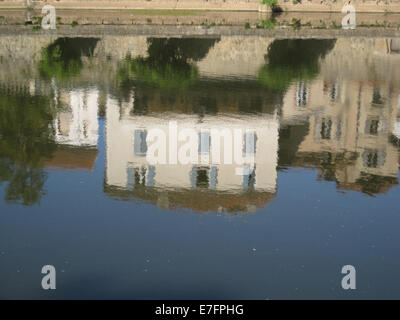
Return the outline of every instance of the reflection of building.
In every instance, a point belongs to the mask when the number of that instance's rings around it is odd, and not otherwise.
[[[76,146],[84,146],[97,147],[98,133],[98,90],[73,90],[69,92],[62,92],[60,96],[61,103],[65,106],[64,111],[58,112],[54,121],[55,133],[55,139],[57,143]]]
[[[58,148],[53,154],[51,159],[45,159],[45,165],[50,168],[58,170],[69,169],[78,169],[93,170],[96,158],[97,158],[97,150],[92,148],[80,148],[68,146],[64,146]]]
[[[399,39],[338,39],[333,50],[321,62],[321,74],[317,79],[306,83],[297,83],[292,85],[284,97],[282,109],[284,127],[298,128],[292,131],[303,135],[300,140],[297,136],[288,139],[299,139],[297,147],[284,165],[305,166],[318,167],[320,179],[336,181],[340,189],[351,189],[371,194],[385,192],[397,183],[398,167],[398,148],[392,143],[393,137],[398,139],[400,131],[399,123],[400,109],[400,55],[398,55]]]
[[[384,192],[394,184],[397,184],[398,164],[398,149],[390,141],[390,136],[398,134],[398,118],[400,111],[398,104],[400,93],[399,88],[395,89],[390,85],[348,81],[344,80],[331,80],[327,77],[323,77],[306,85],[307,94],[300,94],[309,98],[304,104],[298,104],[299,90],[305,87],[296,84],[291,87],[284,99],[283,113],[287,116],[289,123],[298,118],[308,119],[308,132],[299,146],[292,164],[301,166],[308,165],[315,165],[321,169],[320,178],[337,181],[340,188],[358,190],[370,193]]]
[[[109,96],[107,103],[107,161],[106,180],[107,186],[118,188],[125,191],[130,190],[136,197],[145,198],[154,192],[162,191],[151,199],[160,205],[179,206],[201,211],[220,210],[248,211],[264,205],[276,191],[278,136],[279,121],[275,115],[254,115],[226,116],[221,114],[200,116],[192,114],[174,113],[169,115],[161,113],[137,115],[133,112],[134,99],[121,105]],[[178,133],[186,129],[194,129],[195,138],[190,146],[197,154],[196,160],[188,164],[180,164],[177,152],[175,154],[177,161],[171,162],[175,155],[170,150],[173,139],[169,120],[176,121]],[[231,164],[227,163],[229,156],[224,152],[229,140],[216,140],[212,130],[222,130],[223,128],[232,133],[232,140],[236,129],[242,133],[240,152],[243,157],[254,155],[254,168],[247,164],[237,165],[233,154]],[[151,130],[161,130],[165,135],[167,163],[151,164],[149,160],[150,141],[149,137]],[[216,149],[221,153],[220,163],[213,161]],[[187,141],[178,141],[176,152],[180,151]]]
[[[55,133],[55,142],[59,145],[52,158],[45,161],[47,167],[63,169],[83,169],[92,170],[97,156],[98,130],[98,93],[97,89],[83,90],[85,89],[75,89],[71,91],[61,91],[58,100],[62,107],[62,111],[57,112],[56,116],[53,122]]]
[[[276,193],[277,166],[313,167],[318,169],[320,179],[335,181],[341,189],[356,190],[372,194],[384,192],[397,183],[398,167],[398,146],[400,142],[400,39],[341,38],[324,47],[329,49],[311,64],[305,63],[306,72],[289,79],[314,79],[297,81],[286,90],[273,90],[263,87],[259,71],[266,65],[273,63],[271,47],[279,48],[284,54],[289,46],[274,46],[274,39],[251,37],[224,37],[210,41],[173,39],[169,44],[174,53],[184,49],[190,59],[184,63],[196,65],[196,80],[183,90],[166,90],[157,83],[140,82],[134,77],[120,86],[114,86],[121,74],[115,72],[120,59],[129,53],[132,58],[141,55],[149,58],[149,42],[155,51],[150,50],[154,59],[163,54],[164,45],[155,46],[159,41],[142,37],[103,37],[96,46],[96,53],[90,59],[95,66],[104,65],[110,73],[103,77],[105,68],[88,68],[88,59],[82,59],[83,67],[80,74],[67,86],[83,88],[95,85],[108,89],[103,92],[93,89],[57,89],[58,82],[52,81],[50,86],[45,80],[22,77],[23,72],[15,72],[15,66],[22,69],[28,63],[22,59],[17,65],[10,59],[2,60],[1,88],[25,94],[54,95],[58,111],[53,122],[55,137],[58,147],[46,164],[51,167],[92,169],[97,154],[99,99],[103,108],[106,104],[107,128],[106,132],[107,160],[105,191],[122,199],[141,199],[166,207],[184,207],[202,211],[250,211],[267,203]],[[199,157],[198,161],[191,164],[151,164],[147,157],[150,147],[148,137],[152,129],[161,129],[166,135],[166,146],[169,151],[168,119],[177,122],[180,129],[194,129],[196,138],[193,148]],[[254,168],[247,165],[208,163],[200,160],[213,156],[216,143],[210,131],[224,128],[231,132],[235,129],[242,129],[240,154],[256,155]],[[219,151],[223,155],[224,145],[220,144]],[[197,47],[202,48],[203,54],[198,55]]]

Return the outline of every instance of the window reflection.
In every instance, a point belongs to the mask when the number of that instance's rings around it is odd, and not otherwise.
[[[147,131],[145,130],[135,130],[134,135],[134,152],[135,156],[143,157],[146,156],[147,150],[147,140],[146,142],[147,135]]]
[[[243,176],[243,189],[248,190],[254,190],[256,179],[256,172],[255,168],[246,168],[245,173]]]
[[[196,166],[192,168],[191,175],[191,184],[192,188],[209,189],[216,189],[217,183],[217,168],[213,166],[213,167],[200,166]]]
[[[198,151],[200,155],[206,155],[210,153],[210,147],[211,141],[210,132],[203,131],[199,133],[199,142]]]
[[[373,91],[372,104],[375,105],[382,105],[383,103],[383,99],[381,95],[380,88],[374,88]]]
[[[380,123],[379,119],[373,118],[368,118],[366,122],[366,127],[365,132],[368,134],[373,135],[377,135],[379,129]]]
[[[320,135],[322,139],[326,139],[327,140],[331,139],[332,121],[331,119],[326,118],[322,118],[321,121],[321,128]]]
[[[383,166],[385,162],[386,155],[384,151],[380,150],[365,150],[362,156],[363,160],[363,163],[366,168],[378,168]]]
[[[334,84],[332,84],[330,91],[330,97],[331,101],[335,101],[337,99],[338,95],[338,85],[336,81]]]
[[[144,186],[150,187],[154,187],[155,170],[155,166],[143,166],[139,167],[128,167],[127,170],[127,186],[126,184],[127,189],[132,190],[137,186],[141,185]]]
[[[244,156],[249,157],[254,156],[256,152],[256,148],[257,136],[255,132],[246,132],[244,135],[243,148],[243,152]]]
[[[298,82],[296,93],[296,105],[302,107],[302,106],[306,106],[308,103],[308,84],[304,82],[300,82],[299,84]]]

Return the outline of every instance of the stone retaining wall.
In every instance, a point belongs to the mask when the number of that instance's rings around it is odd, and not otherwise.
[[[142,9],[175,10],[216,10],[239,11],[253,11],[268,10],[266,6],[260,4],[260,0],[106,0],[87,0],[83,1],[73,0],[43,0],[39,1],[27,0],[4,0],[0,2],[0,8],[22,8],[27,6],[27,1],[32,2],[36,6],[42,6],[45,4],[53,4],[56,8],[83,9],[87,8],[96,9]],[[349,2],[356,7],[357,12],[400,12],[400,0],[345,0],[278,0],[279,6],[285,11],[316,12],[341,12],[342,7]]]

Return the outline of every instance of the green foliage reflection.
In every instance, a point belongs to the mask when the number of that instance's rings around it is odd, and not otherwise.
[[[41,56],[38,67],[41,76],[47,79],[54,78],[61,80],[67,80],[79,75],[83,66],[82,59],[81,61],[82,56],[91,56],[99,39],[95,38],[58,38],[58,39],[46,47],[42,49]]]
[[[120,80],[123,85],[127,85],[131,81],[163,89],[186,89],[195,83],[198,77],[198,71],[192,62],[200,60],[207,54],[210,47],[214,44],[217,39],[197,39],[165,38],[151,38],[147,40],[149,45],[148,52],[148,57],[139,57],[135,58],[127,57],[125,63],[120,66],[118,75]]]
[[[13,203],[20,203],[26,205],[31,205],[40,202],[41,196],[45,193],[43,188],[46,176],[43,170],[42,160],[46,157],[50,157],[55,147],[55,143],[53,142],[51,125],[52,117],[50,99],[42,96],[30,96],[24,93],[20,94],[8,94],[5,92],[0,92],[0,184],[8,182],[5,191],[5,201]]]
[[[270,90],[285,91],[293,81],[304,80],[310,80],[317,76],[320,70],[319,65],[319,59],[324,57],[334,46],[336,40],[295,39],[297,40],[275,40],[270,46],[266,58],[267,64],[260,69],[258,76],[261,83]]]

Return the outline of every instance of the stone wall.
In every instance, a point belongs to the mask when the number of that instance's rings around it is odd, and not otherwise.
[[[76,8],[80,9],[89,8],[104,9],[148,9],[189,10],[216,10],[239,11],[257,11],[268,10],[265,6],[261,5],[259,0],[87,0],[83,1],[75,0],[42,0],[40,1],[26,0],[4,0],[0,2],[0,8],[21,8],[27,6],[27,1],[32,3],[36,6],[42,6],[45,4],[51,4],[59,8]],[[358,12],[400,12],[400,0],[360,0],[356,1],[330,0],[279,0],[278,3],[281,8],[286,11],[292,11],[313,12],[317,11],[334,12],[341,12],[342,7],[349,2],[352,2]]]
[[[120,10],[106,10],[84,9],[79,10],[57,9],[56,12],[59,25],[71,25],[74,21],[79,25],[176,25],[181,26],[188,25],[219,26],[223,25],[228,26],[241,26],[244,28],[247,23],[250,27],[254,27],[263,20],[269,19],[271,14],[267,12],[248,11],[174,11],[170,14],[165,12],[156,11]],[[284,12],[274,18],[278,26],[290,26],[295,20],[299,20],[302,26],[320,27],[324,25],[328,28],[340,26],[343,18],[344,14],[337,12],[307,12],[307,14],[299,12]],[[356,18],[357,26],[380,26],[400,28],[400,14],[390,14],[382,13],[357,13]],[[43,16],[38,5],[35,9],[31,10],[12,9],[0,10],[0,25],[14,25],[23,24],[30,18]]]

